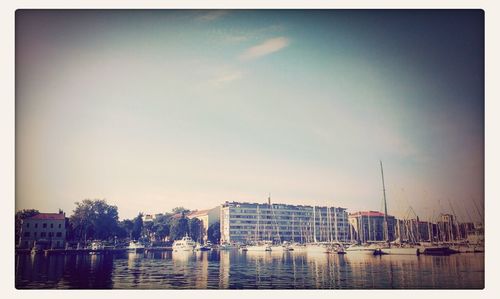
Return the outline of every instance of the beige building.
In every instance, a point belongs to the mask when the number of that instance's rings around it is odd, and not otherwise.
[[[58,213],[41,213],[31,217],[23,219],[21,229],[21,234],[18,246],[21,248],[32,248],[36,242],[39,244],[43,244],[49,248],[64,248],[66,240],[66,225],[65,214],[61,211]]]
[[[205,210],[196,211],[189,213],[189,214],[185,216],[190,219],[195,218],[199,219],[202,223],[202,232],[203,240],[206,241],[208,237],[207,235],[208,227],[212,224],[220,220],[220,208],[219,206],[214,208]]]

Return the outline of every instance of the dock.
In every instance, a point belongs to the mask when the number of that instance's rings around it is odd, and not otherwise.
[[[121,254],[129,252],[128,248],[117,248],[95,249],[64,249],[46,249],[42,251],[46,255],[70,255],[99,254]],[[146,248],[144,250],[145,253],[154,252],[159,252],[172,251],[172,247],[152,247]],[[16,249],[16,254],[30,254],[32,250],[26,249]]]

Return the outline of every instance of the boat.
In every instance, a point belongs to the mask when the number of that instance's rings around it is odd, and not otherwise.
[[[345,248],[345,253],[352,254],[361,254],[374,255],[376,251],[380,250],[381,249],[373,246],[354,245],[348,246],[350,247]]]
[[[298,243],[294,243],[290,245],[291,250],[292,250],[296,252],[301,252],[306,251],[306,245],[304,244]]]
[[[422,253],[426,255],[439,255],[437,256],[445,255],[449,255],[457,253],[459,253],[459,251],[452,249],[448,246],[440,245],[434,245],[436,246],[431,246],[423,247],[423,251]]]
[[[210,251],[211,249],[212,248],[207,245],[203,245],[199,243],[198,242],[195,248],[196,251]]]
[[[233,246],[231,244],[227,243],[223,243],[219,245],[218,248],[220,250],[229,250],[233,248]]]
[[[240,245],[239,248],[240,251],[244,252],[248,251],[247,246],[245,245]]]
[[[417,247],[409,246],[411,247],[394,246],[390,246],[392,247],[381,248],[382,251],[387,254],[394,255],[420,255],[420,249]]]
[[[328,244],[316,242],[314,243],[307,243],[305,247],[307,253],[328,253],[330,252]]]
[[[44,246],[35,241],[34,246],[31,248],[30,253],[34,255],[36,254],[43,253],[44,249]]]
[[[277,252],[284,251],[293,251],[294,249],[291,245],[291,244],[285,241],[281,244],[271,245],[271,251],[279,251]]]
[[[176,240],[173,244],[173,250],[174,252],[187,251],[192,251],[195,249],[196,245],[196,244],[187,234],[180,240]]]
[[[128,245],[127,249],[130,253],[131,252],[137,253],[144,252],[145,248],[145,246],[139,242],[137,241],[132,241],[129,243],[129,247]]]
[[[272,249],[271,245],[267,242],[261,242],[251,245],[247,245],[246,247],[247,251],[263,251],[261,252],[268,251],[272,251]]]

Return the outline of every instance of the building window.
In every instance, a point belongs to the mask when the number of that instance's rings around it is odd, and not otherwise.
[[[30,227],[30,223],[27,223],[26,226],[28,229]]]
[[[29,237],[30,236],[30,232],[25,232],[24,235],[24,237]]]
[[[43,228],[47,228],[47,223],[43,223]]]
[[[38,228],[38,223],[35,223],[35,228]]]
[[[37,232],[34,232],[34,236],[36,239],[37,236]]]
[[[46,237],[46,233],[45,232],[41,232],[41,235],[39,236],[43,237],[41,238]]]
[[[61,228],[61,224],[60,225],[59,223],[58,228]]]
[[[50,238],[53,237],[53,232],[49,232],[49,236]]]
[[[53,228],[53,223],[51,223],[50,226],[50,228]]]
[[[62,233],[61,232],[57,232],[56,235],[56,237],[62,237]]]

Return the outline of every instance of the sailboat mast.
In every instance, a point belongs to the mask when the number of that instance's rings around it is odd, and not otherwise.
[[[381,172],[383,189],[384,208],[384,236],[386,241],[389,242],[388,223],[387,213],[387,209],[386,194],[384,177],[382,161],[380,161]]]

